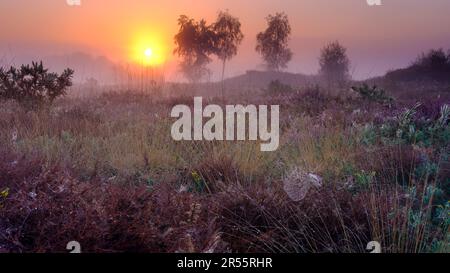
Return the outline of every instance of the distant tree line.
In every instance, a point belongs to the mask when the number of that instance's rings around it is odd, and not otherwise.
[[[447,53],[442,49],[433,49],[425,53],[422,53],[409,67],[389,72],[385,75],[387,79],[393,81],[409,82],[426,81],[433,81],[437,83],[450,83],[450,48]]]
[[[224,79],[226,63],[236,56],[240,45],[244,37],[239,19],[233,16],[227,11],[220,11],[215,21],[209,25],[203,18],[199,21],[182,14],[178,19],[179,30],[174,39],[176,47],[173,52],[180,57],[180,70],[189,81],[197,82],[210,73],[206,66],[212,61],[211,57],[216,56],[222,63],[222,95],[224,91]],[[30,65],[23,65],[19,68],[11,67],[7,69],[0,66],[0,99],[14,100],[28,108],[36,108],[43,105],[51,105],[55,99],[66,94],[67,88],[71,86],[74,71],[70,69],[64,70],[61,74],[51,73],[43,66],[42,62],[34,62]],[[280,71],[286,68],[293,55],[289,46],[289,42],[292,30],[287,16],[284,12],[266,16],[267,28],[257,34],[255,50],[260,54],[265,63],[266,67],[269,71]],[[422,54],[409,67],[386,73],[386,79],[399,82],[416,81],[434,81],[440,83],[450,83],[450,49],[447,53],[442,49],[434,49]],[[319,76],[331,86],[344,86],[351,80],[350,69],[350,61],[348,57],[346,48],[337,41],[328,44],[321,49],[319,60]],[[364,88],[358,89],[361,93],[380,97],[377,89]]]
[[[238,48],[244,37],[239,19],[226,12],[220,11],[215,22],[209,24],[204,20],[197,21],[185,15],[181,15],[178,20],[179,30],[174,38],[176,46],[174,51],[181,59],[179,66],[182,73],[189,81],[194,82],[200,81],[204,76],[209,74],[207,66],[211,61],[211,56],[215,55],[223,63],[222,76],[222,93],[224,89],[223,82],[226,62],[230,60],[237,54]],[[291,34],[291,27],[287,15],[283,13],[277,13],[266,17],[267,27],[264,31],[258,33],[256,37],[257,43],[255,49],[262,57],[268,71],[280,71],[286,68],[293,55],[292,51],[288,46]],[[330,84],[342,84],[350,80],[349,68],[350,63],[344,47],[336,41],[329,44],[321,50],[319,74]]]

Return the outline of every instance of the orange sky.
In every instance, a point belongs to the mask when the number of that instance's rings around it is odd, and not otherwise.
[[[19,58],[26,55],[33,56],[49,54],[63,54],[81,50],[94,55],[103,55],[116,62],[136,62],[136,47],[148,43],[164,61],[175,80],[180,78],[175,69],[176,60],[172,54],[173,48],[173,37],[177,30],[177,18],[182,13],[197,19],[204,18],[211,23],[218,11],[227,9],[241,20],[245,37],[237,58],[233,59],[228,68],[228,75],[236,75],[248,69],[261,68],[261,60],[254,50],[256,34],[265,27],[264,18],[267,14],[282,10],[288,14],[293,31],[290,45],[295,55],[287,70],[292,72],[313,73],[317,70],[317,58],[321,46],[328,41],[338,39],[347,46],[356,78],[361,78],[383,73],[387,69],[405,65],[421,51],[434,47],[450,48],[450,0],[382,0],[383,7],[369,7],[364,0],[284,0],[280,1],[258,0],[169,0],[162,1],[144,0],[82,0],[80,8],[67,5],[66,0],[0,0],[0,16],[2,23],[0,30],[0,56]],[[219,62],[213,62],[210,67],[213,71],[218,70]]]

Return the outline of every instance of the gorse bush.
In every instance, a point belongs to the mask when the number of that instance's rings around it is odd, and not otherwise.
[[[70,69],[65,69],[62,74],[51,73],[44,67],[42,62],[32,62],[32,65],[23,65],[19,68],[11,67],[7,70],[1,67],[0,68],[0,99],[9,100],[14,100],[29,109],[35,109],[45,105],[51,105],[55,99],[66,94],[66,89],[72,85],[72,78],[74,71]]]
[[[393,101],[393,99],[387,95],[386,95],[384,90],[376,86],[371,87],[367,84],[365,82],[362,86],[358,87],[352,87],[352,90],[356,92],[364,99],[371,101],[382,103],[389,103]]]

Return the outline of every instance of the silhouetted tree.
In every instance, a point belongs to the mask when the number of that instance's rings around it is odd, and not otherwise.
[[[320,60],[319,58],[320,69],[319,74],[327,81],[329,85],[335,85],[342,86],[346,82],[350,80],[349,70],[350,62],[346,54],[346,50],[337,40],[325,46],[321,51]]]
[[[204,75],[208,73],[206,66],[211,60],[209,56],[215,52],[214,45],[215,34],[211,26],[207,25],[204,20],[198,22],[182,14],[178,19],[179,31],[174,38],[176,46],[174,53],[175,54],[182,58],[180,65],[181,70],[186,77],[192,82],[196,82],[201,79]]]
[[[220,11],[217,20],[213,25],[213,29],[216,36],[215,41],[215,49],[217,57],[223,62],[222,71],[222,97],[224,93],[224,78],[226,61],[229,60],[237,54],[237,50],[238,46],[243,40],[244,36],[241,30],[241,24],[238,18],[232,16],[226,11]]]
[[[287,63],[292,59],[292,51],[287,47],[291,32],[291,28],[286,13],[277,13],[274,15],[270,15],[266,18],[268,26],[266,30],[257,34],[257,42],[256,51],[261,54],[266,63],[269,70],[274,70],[278,71],[283,68],[287,68]]]
[[[14,100],[28,108],[34,109],[46,105],[50,105],[57,97],[64,96],[68,87],[72,86],[72,79],[74,71],[70,69],[66,69],[59,75],[56,73],[49,73],[47,68],[45,69],[42,62],[32,62],[32,65],[22,65],[19,69],[12,67],[6,70],[0,66],[0,98],[3,99]]]

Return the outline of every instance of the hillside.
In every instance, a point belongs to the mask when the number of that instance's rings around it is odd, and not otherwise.
[[[285,84],[293,86],[303,86],[316,83],[318,82],[317,76],[300,74],[285,72],[268,71],[264,71],[248,70],[245,74],[230,78],[225,80],[225,85],[230,89],[257,89],[266,88],[271,81],[278,80]]]

